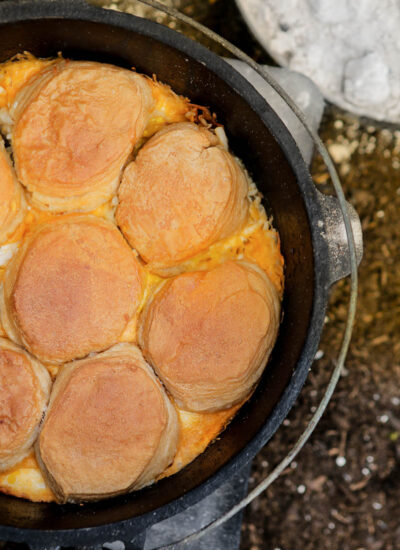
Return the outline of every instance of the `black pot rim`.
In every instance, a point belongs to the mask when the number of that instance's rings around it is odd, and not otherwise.
[[[147,35],[172,47],[205,64],[209,70],[217,74],[246,100],[266,125],[281,147],[296,176],[310,222],[314,259],[314,298],[308,334],[298,363],[291,379],[279,401],[259,432],[246,446],[243,450],[199,486],[155,511],[131,519],[87,528],[50,530],[26,529],[10,526],[0,526],[0,539],[32,543],[38,546],[52,544],[77,545],[115,540],[127,540],[150,525],[176,514],[199,501],[215,489],[252,459],[274,434],[292,408],[305,382],[316,351],[322,330],[329,288],[328,265],[326,246],[315,224],[320,212],[315,190],[307,167],[293,138],[281,120],[248,81],[223,60],[200,44],[177,32],[157,23],[131,15],[94,7],[81,0],[52,0],[39,1],[29,0],[18,3],[8,2],[0,3],[0,26],[9,23],[41,19],[60,18],[101,23]]]

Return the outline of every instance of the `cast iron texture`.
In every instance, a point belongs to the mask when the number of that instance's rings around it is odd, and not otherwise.
[[[197,43],[163,26],[125,14],[98,9],[76,1],[29,1],[17,3],[6,2],[0,5],[0,62],[25,49],[38,56],[55,56],[59,50],[67,57],[102,61],[136,69],[171,85],[174,90],[191,98],[192,102],[210,106],[226,128],[231,148],[242,159],[267,199],[266,206],[279,230],[286,264],[285,293],[283,303],[284,314],[277,343],[264,375],[255,393],[218,440],[190,465],[176,475],[140,492],[84,506],[47,504],[38,504],[0,495],[0,540],[26,541],[37,546],[62,544],[76,546],[117,539],[128,541],[148,526],[180,511],[201,499],[249,462],[279,427],[298,396],[314,357],[322,329],[329,286],[329,257],[327,244],[317,223],[323,217],[314,186],[297,146],[284,125],[256,90],[229,65]]]

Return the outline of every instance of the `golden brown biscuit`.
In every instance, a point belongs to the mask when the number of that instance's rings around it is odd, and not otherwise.
[[[216,136],[211,131],[191,123],[178,123],[166,127],[153,136],[139,152],[135,160],[126,168],[118,193],[120,202],[116,214],[117,223],[132,246],[138,250],[143,259],[151,264],[151,269],[162,274],[162,268],[173,266],[205,249],[214,242],[231,234],[245,223],[248,211],[247,193],[248,183],[245,174],[232,155],[221,146]]]
[[[37,436],[42,418],[49,398],[51,381],[47,369],[21,348],[5,339],[0,338],[0,471],[7,470],[25,457],[29,452]]]
[[[136,346],[120,343],[104,353],[64,366],[55,383],[48,410],[36,447],[38,460],[59,502],[99,499],[142,487],[149,484],[172,462],[177,447],[179,427],[176,412],[160,383]]]
[[[3,290],[2,322],[8,336],[17,343],[21,343],[35,355],[44,361],[60,363],[84,356],[90,352],[103,350],[117,342],[129,321],[135,313],[140,302],[142,290],[142,274],[139,262],[114,224],[92,216],[70,216],[41,226],[24,241],[18,252],[7,268],[4,279]]]
[[[5,149],[3,140],[0,135],[0,245],[5,242],[8,238],[16,229],[19,224],[23,221],[26,205],[22,188],[17,181],[10,159]]]
[[[274,344],[279,326],[280,303],[276,290],[264,272],[256,265],[244,262],[229,261],[209,271],[182,274],[164,284],[153,297],[141,315],[138,334],[139,342],[144,354],[180,407],[191,411],[210,412],[229,407],[245,398],[259,378]]]
[[[57,212],[72,210],[90,211],[111,198],[119,183],[121,171],[138,139],[142,136],[153,100],[150,89],[145,78],[131,71],[105,64],[83,61],[61,61],[46,68],[30,80],[17,96],[11,110],[14,126],[12,133],[12,142],[18,178],[32,194],[32,202],[41,208]]]

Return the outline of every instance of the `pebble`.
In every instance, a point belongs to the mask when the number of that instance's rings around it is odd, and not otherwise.
[[[387,525],[384,521],[380,520],[378,520],[377,522],[377,526],[378,525],[380,529],[385,530],[387,530]]]
[[[346,458],[343,456],[338,456],[336,459],[336,463],[338,467],[344,467],[346,464]]]
[[[338,143],[334,143],[330,145],[329,144],[328,149],[330,154],[335,162],[335,163],[339,164],[346,160],[348,160],[351,156],[351,150],[347,145]]]

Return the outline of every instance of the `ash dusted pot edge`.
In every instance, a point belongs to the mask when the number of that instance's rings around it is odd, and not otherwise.
[[[322,329],[330,284],[348,274],[347,248],[336,200],[317,193],[296,144],[285,126],[255,89],[229,65],[199,44],[161,25],[129,15],[93,7],[80,0],[0,2],[0,63],[25,49],[40,57],[55,56],[59,50],[67,57],[109,62],[126,67],[134,66],[140,72],[151,75],[168,84],[178,93],[188,96],[193,102],[209,106],[225,126],[231,149],[245,164],[266,199],[266,209],[273,215],[275,227],[279,230],[286,267],[283,307],[284,315],[278,339],[268,365],[254,395],[240,411],[218,440],[191,464],[177,474],[139,492],[83,506],[34,503],[0,494],[0,540],[23,542],[40,547],[59,544],[77,546],[118,539],[128,541],[151,525],[175,514],[203,498],[251,460],[276,431],[293,405],[303,385],[317,349]],[[359,234],[358,218],[352,210],[351,215]]]

